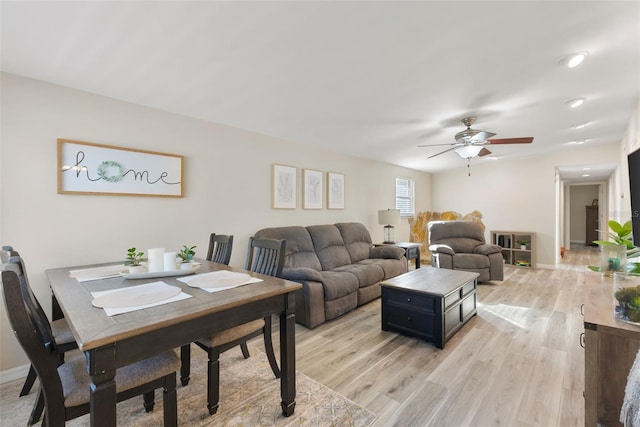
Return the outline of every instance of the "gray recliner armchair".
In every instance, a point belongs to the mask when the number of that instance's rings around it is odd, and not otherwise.
[[[476,272],[480,274],[478,281],[483,282],[491,280],[503,280],[503,259],[500,246],[486,243],[483,230],[481,225],[472,221],[436,221],[428,223],[429,239],[429,249],[432,254],[432,267]]]

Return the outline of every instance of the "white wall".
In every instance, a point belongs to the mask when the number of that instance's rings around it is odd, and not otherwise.
[[[46,311],[50,314],[50,293],[44,271],[49,268],[123,260],[127,248],[134,246],[145,250],[151,247],[178,248],[185,244],[197,246],[197,256],[205,255],[210,232],[235,235],[231,264],[238,267],[243,265],[248,238],[257,230],[270,226],[323,224],[345,221],[360,221],[370,229],[374,241],[382,241],[382,226],[377,224],[377,211],[394,206],[395,176],[416,179],[416,208],[420,211],[431,209],[431,176],[425,173],[327,151],[217,124],[156,110],[9,74],[2,74],[2,93],[0,242],[4,245],[13,245],[27,261],[31,285]],[[145,197],[57,195],[56,138],[62,138],[185,155],[185,197],[180,199]],[[275,210],[271,208],[271,166],[274,162],[297,167],[299,184],[302,168],[345,173],[345,210],[301,210],[301,192],[298,184],[298,208],[294,210]],[[0,309],[0,370],[4,371],[25,364],[26,360],[10,332],[3,303]],[[409,240],[409,226],[405,220],[396,230],[396,240]]]
[[[555,266],[556,242],[556,167],[561,166],[600,163],[611,163],[619,161],[619,144],[609,144],[590,147],[566,149],[537,157],[522,158],[510,160],[505,159],[474,165],[472,160],[471,176],[467,176],[467,167],[432,175],[432,206],[435,211],[452,210],[459,212],[469,212],[476,209],[483,214],[483,221],[487,228],[487,241],[491,230],[520,231],[536,232],[537,244],[536,262],[540,266]],[[462,167],[467,162],[461,159]]]

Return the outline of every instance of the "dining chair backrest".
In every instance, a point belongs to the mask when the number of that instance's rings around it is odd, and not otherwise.
[[[8,262],[2,265],[2,270],[14,272],[18,277],[22,297],[22,301],[33,323],[37,327],[44,342],[45,347],[55,349],[55,340],[50,323],[41,305],[35,295],[29,283],[24,261],[16,251],[11,251],[12,256],[9,258]]]
[[[30,313],[23,295],[21,280],[16,271],[6,270],[1,272],[4,301],[8,318],[15,336],[30,360],[38,375],[47,403],[57,402],[63,405],[63,386],[57,371],[61,359],[50,338],[44,335],[37,319]]]
[[[215,233],[211,233],[210,238],[208,251],[206,260],[227,265],[229,264],[233,246],[233,235],[216,235]]]
[[[286,240],[270,239],[261,239],[250,237],[249,242],[249,247],[245,265],[245,269],[258,273],[276,277],[280,277],[284,264]]]

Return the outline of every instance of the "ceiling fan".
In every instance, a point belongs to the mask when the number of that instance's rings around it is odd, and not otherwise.
[[[530,137],[495,139],[489,139],[496,135],[495,133],[472,129],[471,127],[478,117],[470,116],[462,119],[460,122],[468,128],[455,134],[455,142],[447,144],[439,144],[419,145],[419,147],[450,146],[450,148],[430,156],[426,159],[430,159],[450,151],[455,151],[462,159],[468,159],[485,156],[492,153],[484,146],[488,145],[509,144],[523,144],[532,143],[534,138]]]

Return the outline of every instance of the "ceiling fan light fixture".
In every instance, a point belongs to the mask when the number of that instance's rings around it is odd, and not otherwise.
[[[570,108],[576,108],[582,105],[583,105],[586,100],[586,98],[582,97],[578,98],[576,98],[569,101],[568,100],[566,104],[568,104]]]
[[[480,145],[467,145],[456,148],[454,151],[462,158],[465,159],[476,157],[479,154],[483,147]]]
[[[587,51],[581,51],[570,54],[566,56],[561,59],[560,64],[569,68],[573,68],[581,64],[584,60],[590,53]]]

